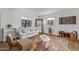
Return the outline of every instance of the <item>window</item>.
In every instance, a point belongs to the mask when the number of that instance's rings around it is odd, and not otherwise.
[[[53,22],[54,18],[47,18],[47,24],[49,25],[53,25]]]
[[[28,26],[31,27],[32,25],[32,21],[30,20],[28,20]]]
[[[48,20],[48,25],[53,25],[53,20]]]
[[[22,27],[31,27],[32,26],[32,22],[30,18],[22,18]]]

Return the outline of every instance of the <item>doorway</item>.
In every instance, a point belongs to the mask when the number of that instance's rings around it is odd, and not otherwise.
[[[43,34],[43,19],[36,19],[35,22],[35,26],[40,28],[40,29]]]

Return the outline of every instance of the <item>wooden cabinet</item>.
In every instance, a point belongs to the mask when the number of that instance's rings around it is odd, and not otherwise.
[[[59,31],[59,36],[62,37],[66,37],[71,39],[72,40],[77,40],[77,33],[75,32],[67,32],[61,31],[60,33]]]
[[[71,32],[73,33],[70,33],[70,39],[73,40],[77,40],[77,34],[75,32]]]

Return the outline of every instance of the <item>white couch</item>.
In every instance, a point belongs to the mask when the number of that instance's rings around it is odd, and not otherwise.
[[[40,31],[38,27],[28,27],[26,28],[20,28],[19,30],[20,36],[21,34],[22,39],[28,38],[36,35],[39,34]]]

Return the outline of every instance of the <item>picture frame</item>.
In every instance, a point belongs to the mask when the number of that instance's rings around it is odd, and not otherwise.
[[[76,16],[70,16],[66,17],[60,17],[59,20],[59,24],[76,24]]]

